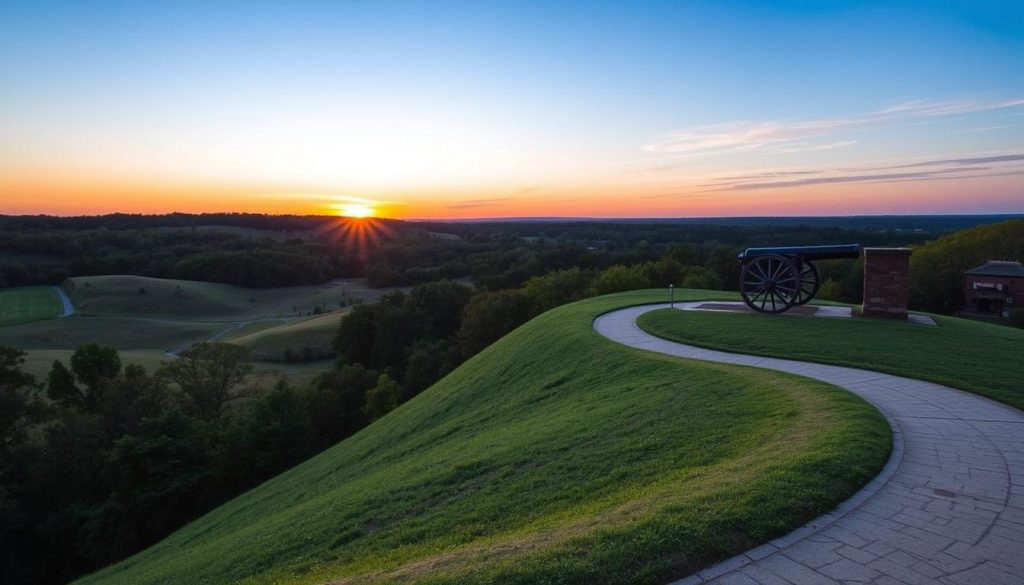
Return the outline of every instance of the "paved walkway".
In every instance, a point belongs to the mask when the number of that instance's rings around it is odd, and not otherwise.
[[[1024,413],[984,398],[935,384],[870,371],[714,351],[660,339],[640,330],[634,322],[642,314],[668,305],[650,305],[619,310],[599,317],[593,325],[600,334],[625,345],[676,356],[766,368],[807,376],[840,386],[874,404],[889,420],[894,432],[894,453],[882,473],[838,509],[785,536],[688,577],[678,583],[763,584],[829,584],[836,583],[1024,585]]]
[[[61,315],[58,317],[67,317],[72,315],[75,313],[75,309],[70,298],[61,286],[55,286],[51,287],[61,303]]]

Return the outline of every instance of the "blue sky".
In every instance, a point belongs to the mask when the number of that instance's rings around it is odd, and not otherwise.
[[[840,193],[805,184],[775,187],[778,197],[707,193],[709,184],[743,174],[803,172],[842,178],[846,169],[946,160],[1024,153],[1024,3],[763,2],[483,3],[380,2],[210,3],[3,2],[0,23],[0,212],[24,212],[43,193],[64,198],[51,212],[132,206],[126,192],[152,192],[149,210],[196,206],[192,198],[255,209],[318,209],[327,201],[365,198],[404,216],[446,216],[468,209],[490,215],[695,215],[774,212],[791,214],[801,206],[826,212],[963,211],[1024,211],[1020,160],[970,165],[977,170],[878,182],[854,180],[860,190]],[[877,207],[838,204],[856,192]],[[884,193],[899,193],[909,207],[887,205]]]

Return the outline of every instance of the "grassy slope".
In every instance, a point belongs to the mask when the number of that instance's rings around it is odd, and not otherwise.
[[[830,319],[796,316],[720,313],[662,310],[641,316],[640,325],[650,333],[669,339],[711,348],[863,368],[932,381],[979,394],[1024,409],[1024,381],[1021,374],[1021,359],[1024,355],[1024,330],[950,317],[936,317],[939,327],[929,327],[904,322],[864,319]]]
[[[0,290],[0,326],[4,326],[54,318],[60,315],[62,308],[59,300],[53,290],[49,287],[23,287]]]
[[[287,348],[297,351],[307,348],[322,350],[330,349],[332,340],[341,318],[346,311],[342,310],[316,316],[292,323],[270,323],[264,322],[254,323],[232,335],[227,336],[221,340],[248,347],[255,355],[268,353],[279,354]]]
[[[389,289],[368,289],[362,281],[353,280],[342,286],[327,285],[253,289],[214,283],[120,275],[71,278],[68,286],[75,306],[81,314],[120,317],[137,317],[141,316],[220,321],[229,320],[244,320],[274,316],[294,316],[312,311],[317,305],[332,309],[338,308],[341,301],[354,299],[373,300],[386,293]],[[147,293],[138,294],[141,287]]]
[[[811,380],[761,370],[683,360],[627,348],[598,336],[590,325],[598,314],[618,307],[662,299],[663,291],[643,291],[582,301],[550,311],[511,333],[422,394],[346,441],[213,511],[148,550],[83,580],[87,583],[293,583],[414,581],[428,583],[539,583],[652,582],[677,577],[783,533],[833,507],[879,470],[889,452],[889,429],[880,415],[856,397]]]

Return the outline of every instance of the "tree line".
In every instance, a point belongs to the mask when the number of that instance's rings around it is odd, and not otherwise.
[[[365,276],[373,287],[409,286],[448,279],[469,278],[488,291],[519,287],[531,277],[573,267],[596,270],[657,260],[674,244],[691,244],[698,263],[715,273],[724,288],[735,280],[733,259],[742,248],[750,246],[820,244],[857,242],[873,245],[923,243],[926,234],[819,226],[710,225],[706,224],[578,222],[438,223],[365,220],[355,222],[324,216],[272,216],[248,214],[174,214],[155,216],[118,214],[107,216],[62,218],[43,216],[0,216],[0,287],[60,283],[69,276],[122,274],[209,281],[252,287],[284,286],[323,283],[332,278]]]

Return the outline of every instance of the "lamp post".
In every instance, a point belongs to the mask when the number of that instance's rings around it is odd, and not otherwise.
[[[670,299],[670,308],[674,308],[674,285],[670,283],[669,287]]]

